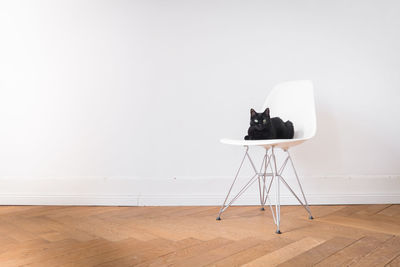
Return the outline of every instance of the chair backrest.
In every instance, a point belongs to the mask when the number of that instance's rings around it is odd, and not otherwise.
[[[313,88],[313,83],[308,80],[302,80],[298,81],[294,81],[284,82],[277,85],[274,88],[268,96],[263,107],[263,111],[267,106],[270,110],[271,117],[281,117],[284,121],[289,120],[293,122],[295,133],[294,138],[312,138],[316,132],[316,121],[315,106]]]

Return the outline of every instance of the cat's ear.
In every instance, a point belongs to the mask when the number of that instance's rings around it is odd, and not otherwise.
[[[250,111],[251,117],[252,117],[256,115],[256,113],[254,109],[252,107]]]
[[[266,108],[264,112],[267,116],[270,116],[270,112],[269,108]]]

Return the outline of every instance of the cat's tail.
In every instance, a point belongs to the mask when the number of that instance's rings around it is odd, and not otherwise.
[[[287,139],[292,139],[294,136],[294,129],[293,124],[292,122],[288,120],[288,121],[285,122],[285,126],[286,126],[288,130],[288,134]]]

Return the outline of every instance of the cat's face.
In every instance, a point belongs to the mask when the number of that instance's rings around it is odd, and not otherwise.
[[[264,112],[260,113],[255,112],[254,108],[250,110],[251,117],[250,120],[250,126],[256,127],[254,128],[261,131],[263,130],[267,127],[270,122],[270,119],[269,108],[265,108],[267,109]]]

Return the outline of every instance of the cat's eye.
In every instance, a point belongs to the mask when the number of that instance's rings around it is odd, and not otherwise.
[[[266,119],[264,119],[263,121],[264,125],[266,123]]]
[[[256,119],[253,121],[256,123],[258,123],[258,120]]]

